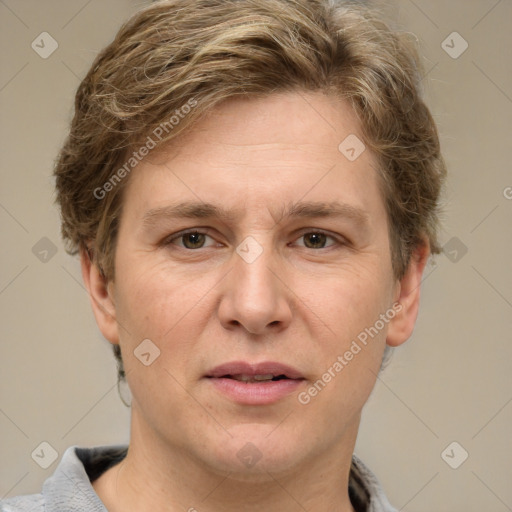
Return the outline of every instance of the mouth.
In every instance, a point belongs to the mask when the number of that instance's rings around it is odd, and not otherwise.
[[[246,405],[266,405],[279,401],[297,389],[305,379],[298,370],[290,366],[275,362],[251,363],[239,361],[217,366],[205,376],[217,391],[232,401]]]
[[[231,379],[242,382],[248,383],[277,381],[285,379],[289,379],[290,378],[283,374],[277,375],[270,374],[258,375],[239,374],[231,375],[227,374],[219,378],[226,378]]]
[[[299,370],[291,366],[281,363],[268,361],[257,363],[252,363],[244,361],[232,361],[234,362],[225,363],[215,367],[205,376],[209,378],[229,378],[240,381],[247,382],[255,381],[257,382],[274,381],[286,379],[298,380],[304,378]]]

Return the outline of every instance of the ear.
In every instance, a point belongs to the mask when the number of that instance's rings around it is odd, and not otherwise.
[[[410,261],[405,274],[399,282],[395,302],[400,303],[401,308],[389,323],[386,341],[387,345],[395,347],[400,345],[409,339],[413,331],[416,321],[419,309],[420,295],[420,288],[423,272],[430,253],[429,243],[426,239],[424,242],[418,245],[411,256]]]
[[[119,344],[118,323],[117,325],[115,305],[113,298],[113,283],[108,281],[100,271],[98,267],[92,260],[90,253],[87,249],[83,248],[80,251],[80,256],[82,275],[85,286],[89,294],[94,315],[98,326],[104,337],[113,344]]]

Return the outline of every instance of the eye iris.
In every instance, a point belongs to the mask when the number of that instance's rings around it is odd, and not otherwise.
[[[305,235],[304,234],[304,238],[306,247],[311,248],[315,248],[322,247],[325,245],[326,239],[326,235],[322,233],[309,233]],[[309,240],[313,243],[309,243],[308,241]]]
[[[192,249],[200,247],[204,244],[204,239],[205,235],[202,233],[188,233],[184,235],[183,236],[183,242],[185,246],[186,247]]]
[[[205,235],[201,233],[194,232],[183,235],[183,242],[185,247],[192,249],[201,247],[204,243],[205,239]],[[311,248],[321,248],[325,246],[327,236],[322,233],[307,233],[304,237],[306,247]]]

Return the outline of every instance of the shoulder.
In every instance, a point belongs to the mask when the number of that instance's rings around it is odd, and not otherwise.
[[[19,496],[2,500],[0,503],[0,512],[37,512],[45,510],[44,496],[41,494],[32,494],[30,495]]]
[[[398,512],[389,502],[375,474],[354,454],[352,458],[352,462],[349,480],[349,494],[352,500],[356,505],[356,510],[362,510],[366,512]]]
[[[54,472],[44,483],[41,493],[12,497],[0,501],[0,512],[62,512],[81,511],[107,512],[102,502],[94,491],[91,483],[110,467],[123,459],[127,452],[127,445],[117,445],[113,446],[102,446],[90,448],[83,448],[76,446],[72,446],[66,449],[59,464]]]

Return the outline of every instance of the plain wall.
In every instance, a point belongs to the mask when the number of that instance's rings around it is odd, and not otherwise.
[[[512,509],[511,465],[512,397],[512,175],[509,155],[512,121],[511,33],[512,3],[507,0],[389,0],[385,7],[391,19],[417,36],[427,73],[424,79],[426,99],[437,122],[449,171],[441,239],[447,250],[428,266],[422,286],[421,310],[413,337],[395,352],[389,367],[382,373],[364,411],[356,452],[379,478],[391,502],[403,512],[502,512]],[[2,49],[0,89],[2,142],[0,203],[1,247],[0,307],[2,311],[0,357],[0,498],[39,491],[44,480],[54,472],[57,461],[44,471],[31,459],[31,452],[45,440],[61,454],[67,447],[125,443],[129,435],[129,412],[117,395],[115,363],[109,346],[97,329],[81,279],[78,259],[65,254],[60,238],[59,215],[54,202],[52,166],[71,117],[74,92],[99,49],[111,40],[123,20],[145,3],[128,0],[93,1],[7,0],[0,3]],[[59,43],[56,51],[44,60],[30,46],[41,32],[47,32]],[[440,455],[455,440],[468,452],[468,459],[455,470]],[[452,32],[457,31],[468,43],[467,51],[453,59],[462,42]],[[49,250],[47,262],[40,260],[42,250]]]

